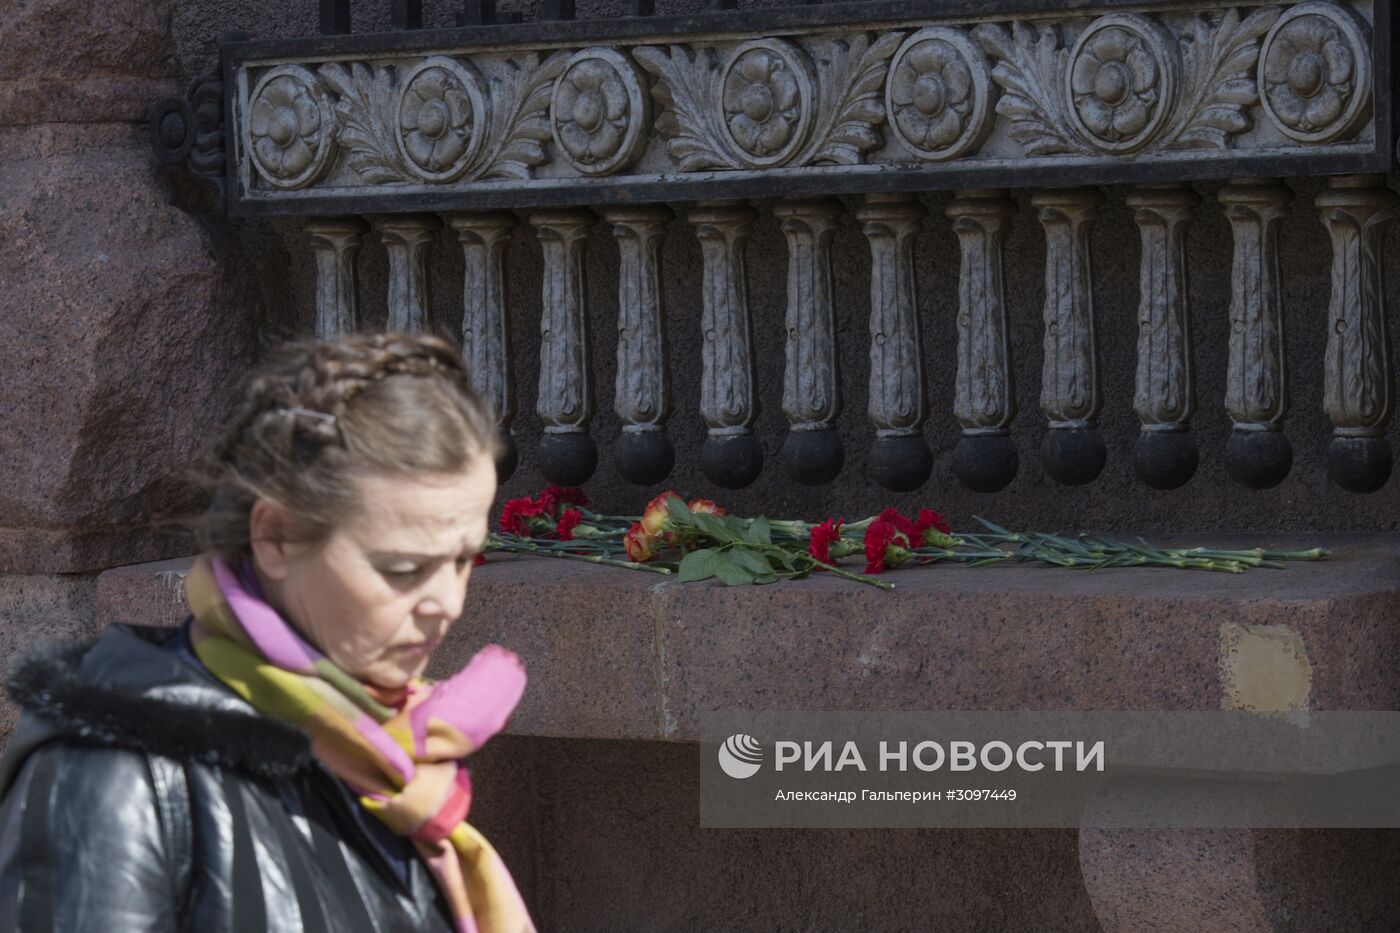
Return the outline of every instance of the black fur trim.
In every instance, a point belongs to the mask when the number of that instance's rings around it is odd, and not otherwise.
[[[183,702],[146,695],[134,689],[92,682],[81,675],[80,664],[91,643],[46,645],[28,652],[14,667],[4,685],[11,698],[25,710],[43,719],[59,736],[84,744],[120,748],[223,767],[263,779],[283,779],[314,766],[308,737],[292,727],[265,716],[232,712],[196,702]]]

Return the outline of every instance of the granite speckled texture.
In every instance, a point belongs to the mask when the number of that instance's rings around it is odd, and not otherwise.
[[[96,617],[97,592],[94,575],[0,575],[0,671],[8,672],[15,658],[42,640],[79,640],[95,636],[104,625]],[[0,692],[0,748],[4,745],[17,722],[19,712],[7,694]]]
[[[1400,865],[1400,832],[1043,830],[723,831],[698,828],[695,716],[706,709],[1211,709],[1259,706],[1279,698],[1314,709],[1396,709],[1400,639],[1400,539],[1389,535],[1153,537],[1153,542],[1333,548],[1331,560],[1232,575],[1148,568],[1085,573],[1030,566],[974,569],[944,566],[893,571],[889,594],[830,577],[762,587],[679,584],[648,574],[535,558],[499,557],[473,571],[467,611],[433,660],[433,674],[452,672],[485,642],[499,642],[522,654],[532,681],[508,729],[473,758],[474,818],[511,866],[542,930],[773,930],[1126,931],[1383,930],[1400,928],[1394,872]],[[93,595],[98,622],[174,624],[183,619],[182,560],[118,568],[99,575]]]
[[[1400,894],[1392,881],[1400,867],[1400,830],[1087,830],[1080,830],[1078,849],[1086,888],[1104,933],[1133,933],[1143,930],[1178,933],[1225,931],[1236,933],[1362,931],[1378,933],[1400,929]]]
[[[939,931],[943,933],[1004,933],[1009,930],[1075,933],[1097,929],[1093,908],[1080,878],[1074,830],[717,830],[698,827],[696,746],[665,743],[498,737],[473,758],[474,818],[516,873],[527,852],[532,914],[541,930],[671,933],[706,931]],[[533,843],[495,831],[513,808],[529,803],[539,820]],[[528,759],[532,782],[527,790],[513,783],[517,776],[506,760]]]
[[[1388,535],[1256,536],[1155,536],[1152,543],[1331,548],[1330,559],[1234,574],[1154,568],[1123,568],[1089,573],[1031,565],[980,568],[940,565],[888,572],[897,589],[886,593],[825,574],[800,582],[729,588],[713,582],[680,584],[658,575],[549,559],[498,555],[473,572],[465,615],[439,649],[431,670],[438,675],[459,668],[482,644],[495,640],[520,653],[531,671],[531,686],[511,723],[516,735],[695,741],[698,713],[713,709],[1182,710],[1261,707],[1260,685],[1288,684],[1306,664],[1307,678],[1293,687],[1304,709],[1400,709],[1400,538]],[[183,561],[117,568],[98,576],[99,620],[175,624],[185,616],[176,576]],[[1303,652],[1241,652],[1241,636],[1277,632]]]

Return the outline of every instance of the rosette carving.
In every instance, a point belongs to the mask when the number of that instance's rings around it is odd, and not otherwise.
[[[1312,143],[1327,142],[1348,136],[1370,109],[1371,68],[1368,38],[1356,15],[1347,8],[1332,3],[1313,2],[1296,5],[1280,16],[1265,38],[1258,68],[1263,110],[1282,133],[1295,140]]]
[[[814,69],[806,53],[784,39],[761,39],[744,44],[734,52],[720,75],[723,122],[730,140],[751,165],[758,166],[780,164],[802,145],[810,131],[815,104]]]
[[[873,39],[867,34],[798,43],[777,39],[758,39],[738,45],[721,64],[716,48],[640,47],[633,51],[640,66],[658,78],[651,92],[662,111],[655,126],[667,139],[667,150],[683,171],[758,168],[780,165],[860,164],[866,152],[883,145],[878,128],[885,118],[883,87],[891,58],[906,33],[890,32]]]
[[[593,48],[578,52],[569,61],[554,86],[551,108],[551,131],[560,155],[573,168],[587,175],[606,175],[630,165],[641,153],[645,146],[644,130],[649,123],[648,98],[643,88],[642,78],[633,62],[613,49]]]
[[[329,62],[318,69],[319,80],[334,94],[335,140],[346,152],[347,164],[361,182],[371,184],[494,178],[530,179],[534,168],[549,159],[544,145],[551,137],[548,113],[553,85],[570,55],[556,51],[545,58],[533,53],[498,64],[487,81],[472,64],[447,56],[435,56],[401,72],[393,66]]]
[[[1070,56],[1069,112],[1078,129],[1104,150],[1124,153],[1141,147],[1159,127],[1171,109],[1177,89],[1177,69],[1171,37],[1162,26],[1138,14],[1116,14],[1100,18],[1080,36]]]
[[[449,181],[462,173],[480,148],[489,116],[487,100],[479,74],[471,66],[443,56],[434,56],[413,67],[404,77],[398,92],[396,140],[408,171],[427,181]]]
[[[1070,48],[1064,47],[1057,26],[1014,22],[1010,28],[988,23],[974,27],[972,34],[996,63],[991,77],[1002,89],[995,111],[1010,120],[1009,135],[1031,155],[1123,153],[1190,148],[1227,149],[1251,125],[1249,111],[1259,98],[1255,75],[1262,37],[1279,17],[1278,7],[1259,7],[1242,18],[1236,10],[1178,20],[1174,34],[1155,19],[1139,14],[1112,14],[1093,21]]]
[[[277,188],[290,189],[300,188],[314,181],[326,167],[330,150],[332,122],[330,107],[313,74],[299,65],[284,65],[272,69],[262,75],[249,98],[248,146],[253,164],[266,181]]]
[[[946,27],[928,27],[908,36],[893,57],[885,91],[885,104],[893,134],[910,152],[931,162],[953,158],[979,145],[990,128],[992,84],[985,54],[962,31]]]

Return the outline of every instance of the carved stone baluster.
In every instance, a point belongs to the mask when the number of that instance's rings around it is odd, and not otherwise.
[[[1226,467],[1233,479],[1251,488],[1264,489],[1281,483],[1292,467],[1293,450],[1281,427],[1289,407],[1286,350],[1279,264],[1279,234],[1292,193],[1276,180],[1257,178],[1235,179],[1217,195],[1232,226],[1234,242],[1226,407],[1235,425],[1226,449]]]
[[[871,451],[870,472],[883,487],[895,491],[911,491],[925,484],[931,472],[934,459],[921,430],[927,415],[920,320],[918,315],[913,250],[920,224],[928,212],[912,195],[867,195],[857,214],[870,245],[872,261],[871,274],[869,417],[876,427],[876,440]]]
[[[800,198],[781,201],[773,210],[781,221],[788,247],[786,339],[783,409],[791,424],[783,449],[783,459],[791,479],[805,485],[821,485],[836,479],[844,463],[844,451],[834,422],[840,413],[839,368],[832,294],[831,244],[842,208],[840,202],[829,198]]]
[[[1103,198],[1095,188],[1041,190],[1031,197],[1046,234],[1044,325],[1044,356],[1040,405],[1050,424],[1041,444],[1041,457],[1046,472],[1062,485],[1085,485],[1099,476],[1106,462],[1106,446],[1097,424],[1102,402],[1089,240],[1092,226]]]
[[[1328,187],[1315,200],[1332,240],[1333,254],[1324,386],[1325,409],[1335,428],[1328,454],[1328,477],[1339,486],[1352,492],[1373,492],[1383,487],[1390,476],[1394,459],[1383,434],[1393,415],[1393,383],[1386,315],[1382,253],[1387,225],[1397,218],[1395,194],[1385,187],[1385,176],[1367,175],[1330,178]]]
[[[510,427],[516,413],[511,368],[512,360],[505,269],[505,255],[512,228],[516,225],[515,216],[506,212],[483,212],[452,215],[447,219],[463,250],[464,262],[463,292],[462,351],[473,389],[492,403],[506,451],[497,463],[498,482],[505,482],[513,473],[518,463],[518,449]]]
[[[664,428],[671,411],[668,357],[660,268],[660,249],[671,211],[660,206],[612,207],[603,212],[603,219],[612,225],[620,250],[617,367],[614,409],[624,424],[614,450],[619,471],[631,482],[643,486],[660,483],[668,476],[674,464],[674,448]]]
[[[750,485],[761,472],[764,460],[762,448],[751,429],[758,412],[753,345],[744,249],[752,232],[753,210],[740,202],[700,202],[686,217],[693,226],[702,249],[703,265],[702,300],[702,359],[701,412],[708,426],[708,436],[701,453],[701,468],[708,479],[723,488],[736,489]]]
[[[356,261],[366,227],[363,221],[355,217],[316,218],[307,224],[306,229],[316,259],[316,311],[315,334],[320,340],[353,334],[359,325]]]
[[[539,387],[537,409],[545,427],[538,454],[540,469],[551,482],[567,486],[580,486],[593,474],[597,463],[597,449],[587,430],[594,411],[591,377],[591,352],[586,305],[584,250],[591,214],[584,210],[552,210],[533,213],[530,218],[543,245],[544,266]]]
[[[1186,230],[1199,197],[1184,185],[1141,186],[1130,193],[1125,202],[1134,209],[1141,239],[1139,325],[1135,409],[1143,425],[1135,451],[1135,472],[1143,482],[1157,489],[1176,489],[1190,480],[1198,466],[1198,452],[1189,426],[1195,405],[1194,363],[1185,246]]]
[[[1002,246],[1016,205],[1000,190],[975,189],[959,191],[946,210],[961,244],[958,328],[958,365],[954,413],[964,429],[954,455],[953,470],[965,487],[978,492],[995,492],[1013,481],[1019,466],[1019,457],[1009,435],[1009,427],[1016,411],[1007,311],[1004,293]]]
[[[429,289],[427,269],[428,252],[440,223],[433,215],[397,215],[378,219],[381,239],[387,250],[389,265],[387,330],[412,334],[420,333],[426,324],[429,306]]]

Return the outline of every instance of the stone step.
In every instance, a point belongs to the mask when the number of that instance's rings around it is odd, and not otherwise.
[[[499,642],[523,656],[531,682],[509,726],[514,735],[695,742],[700,712],[719,709],[790,710],[1205,710],[1226,709],[1400,710],[1400,534],[1319,536],[1153,536],[1153,544],[1331,549],[1330,559],[1237,575],[1156,567],[1079,571],[1029,565],[974,568],[940,565],[889,571],[889,593],[824,574],[804,581],[729,588],[712,581],[682,584],[651,574],[542,558],[498,556],[473,572],[466,613],[439,649],[429,674],[442,677],[458,669],[486,642]],[[97,621],[176,625],[185,617],[181,581],[188,559],[119,567],[98,576]]]

